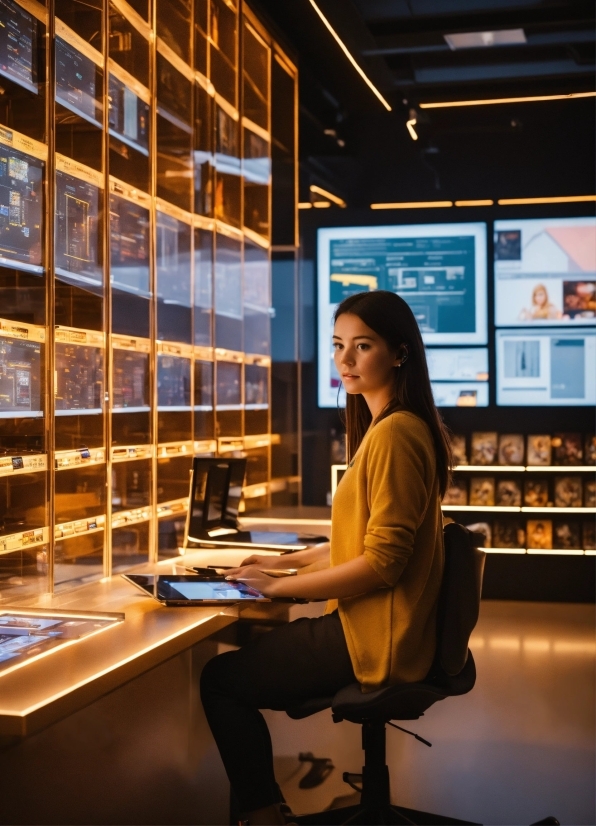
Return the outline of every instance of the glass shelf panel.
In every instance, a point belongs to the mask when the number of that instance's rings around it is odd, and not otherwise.
[[[244,313],[244,352],[267,355],[271,352],[271,338],[269,309],[271,305],[270,282],[270,268],[269,251],[245,240],[244,283],[243,295]]]
[[[191,259],[191,227],[186,223],[158,210],[156,231],[157,313],[157,338],[162,340],[192,343]]]
[[[150,214],[148,206],[111,193],[110,198],[110,277],[112,293],[112,332],[119,334],[149,338],[151,305],[149,256],[150,246]]]
[[[195,345],[210,347],[213,343],[212,328],[213,306],[213,254],[214,236],[211,230],[195,228],[194,233],[194,341]]]
[[[216,237],[214,297],[215,301],[215,347],[241,352],[243,343],[242,272],[242,241],[217,232]]]

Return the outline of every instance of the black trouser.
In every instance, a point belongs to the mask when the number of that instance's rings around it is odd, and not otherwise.
[[[241,810],[248,812],[281,802],[282,798],[274,776],[272,746],[269,731],[260,709],[286,710],[311,698],[334,695],[341,688],[356,681],[338,612],[318,618],[302,618],[264,634],[258,640],[239,649],[216,656],[204,668],[201,680],[201,696],[207,719],[219,749],[227,774]]]

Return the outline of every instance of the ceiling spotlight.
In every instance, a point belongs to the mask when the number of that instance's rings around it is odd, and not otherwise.
[[[414,127],[417,123],[417,114],[415,109],[410,109],[409,118],[406,123],[407,128],[411,138],[415,141],[419,139]]]
[[[444,38],[451,50],[470,48],[477,48],[521,44],[526,44],[526,37],[523,29],[512,29],[506,30],[445,34]]]

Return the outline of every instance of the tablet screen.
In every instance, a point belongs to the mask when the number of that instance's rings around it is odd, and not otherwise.
[[[158,586],[159,597],[169,600],[222,600],[231,601],[267,599],[261,593],[240,582],[218,582],[200,581],[189,579],[182,581],[161,576],[159,579]]]

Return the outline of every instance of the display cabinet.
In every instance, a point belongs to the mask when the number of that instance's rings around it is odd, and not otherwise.
[[[270,504],[271,451],[281,437],[271,434],[272,350],[271,325],[271,245],[277,229],[271,207],[277,181],[273,110],[279,65],[290,66],[272,37],[245,4],[231,0],[113,0],[57,0],[51,8],[32,0],[0,0],[0,30],[18,39],[19,50],[7,49],[0,67],[0,224],[4,241],[0,253],[0,600],[16,600],[71,587],[150,561],[178,555],[183,541],[193,454],[247,456],[246,510]]]

